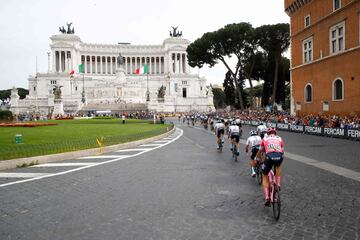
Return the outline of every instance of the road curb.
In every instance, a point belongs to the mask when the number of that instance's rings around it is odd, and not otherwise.
[[[100,155],[100,148],[92,148],[94,149],[89,149],[77,151],[55,154],[47,155],[15,159],[5,160],[0,161],[0,170],[3,170],[17,168],[18,165],[37,163],[39,164],[43,163],[47,163],[60,161],[74,159],[91,155]],[[102,153],[112,152],[112,151],[130,148],[143,144],[158,140],[168,136],[173,133],[176,129],[175,125],[171,130],[167,132],[157,136],[152,137],[131,142],[114,145],[105,147],[102,149]]]

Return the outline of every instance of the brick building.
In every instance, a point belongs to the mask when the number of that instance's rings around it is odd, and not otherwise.
[[[285,0],[285,12],[290,16],[291,46],[291,112],[294,114],[315,114],[321,112],[332,114],[346,115],[355,113],[360,114],[360,0]]]

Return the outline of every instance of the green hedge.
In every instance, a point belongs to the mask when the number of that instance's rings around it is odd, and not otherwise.
[[[9,120],[9,121],[13,120],[13,115],[11,111],[7,110],[0,110],[0,120]]]

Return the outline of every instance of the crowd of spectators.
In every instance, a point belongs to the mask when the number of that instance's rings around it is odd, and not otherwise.
[[[360,129],[360,119],[357,115],[347,116],[341,116],[324,114],[295,116],[291,116],[291,115],[285,112],[276,113],[272,113],[257,111],[246,111],[236,114],[243,120],[253,120],[267,122],[279,123],[299,125],[307,126],[322,127],[334,128],[355,129]]]

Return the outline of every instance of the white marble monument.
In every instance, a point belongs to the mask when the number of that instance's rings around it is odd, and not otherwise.
[[[187,56],[186,49],[190,42],[182,37],[182,33],[174,29],[170,37],[166,39],[159,45],[133,45],[129,43],[105,44],[83,43],[79,37],[74,34],[74,29],[60,29],[62,33],[51,36],[48,73],[37,73],[37,75],[28,77],[29,89],[29,95],[24,99],[12,102],[11,108],[18,113],[29,112],[30,107],[35,105],[38,112],[48,114],[55,109],[55,104],[53,90],[54,86],[62,86],[62,98],[64,114],[74,113],[80,110],[106,110],[119,111],[125,108],[131,110],[132,106],[136,108],[146,108],[151,111],[171,112],[200,111],[214,110],[212,94],[206,91],[206,79],[191,73],[190,67],[187,62]],[[136,69],[141,68],[146,63],[150,73],[142,75],[136,74]],[[161,86],[165,88],[165,94],[160,102],[157,95]],[[84,73],[79,72],[79,64],[83,64]],[[69,74],[73,69],[76,74]],[[149,91],[149,99],[147,99],[147,91]]]

